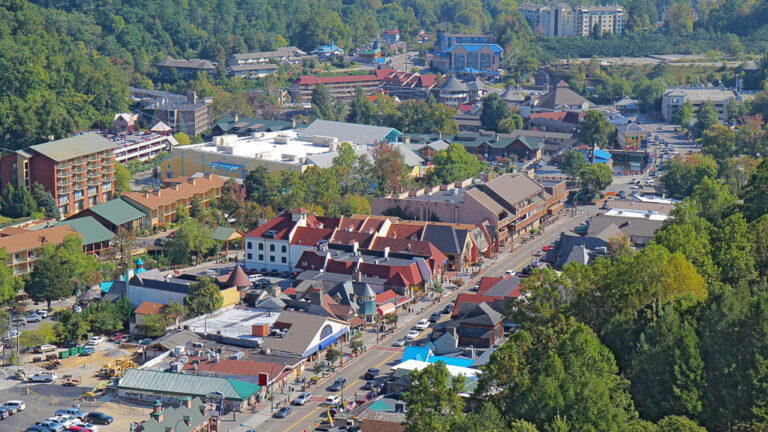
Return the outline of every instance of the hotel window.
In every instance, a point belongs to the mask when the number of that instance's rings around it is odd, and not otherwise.
[[[258,246],[258,250],[264,250],[264,245],[263,243],[259,243]]]
[[[247,247],[248,249],[252,249],[253,247],[252,242],[250,241],[248,242],[247,243]]]
[[[90,197],[98,194],[98,187],[96,186],[90,186],[92,187],[88,187],[88,196]]]
[[[284,253],[288,252],[287,251],[287,249],[286,245],[283,245],[281,248],[281,252]]]
[[[263,254],[259,254],[258,257],[258,261],[264,261],[264,257]]]
[[[248,253],[247,255],[247,259],[250,260],[252,259],[252,253]]]
[[[102,194],[102,202],[105,202],[110,200],[110,193],[108,192],[106,192]]]
[[[111,191],[112,189],[112,183],[110,182],[104,182],[102,185],[102,191]]]
[[[74,199],[77,200],[82,199],[84,194],[83,191],[84,190],[78,190],[74,192]]]
[[[268,257],[271,259],[268,261],[273,262],[275,261],[275,257],[273,256]]]
[[[270,244],[269,248],[270,252],[274,252],[275,250],[275,246],[274,244]]]
[[[284,265],[287,261],[287,258],[286,257],[282,257],[281,260],[281,261]]]
[[[58,204],[60,204],[60,205],[69,203],[69,196],[67,195],[63,195],[58,197]]]

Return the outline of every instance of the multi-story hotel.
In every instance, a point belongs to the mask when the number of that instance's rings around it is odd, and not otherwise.
[[[623,8],[618,6],[571,7],[566,4],[525,4],[519,6],[519,10],[528,22],[532,30],[536,33],[548,36],[591,36],[595,27],[599,28],[602,35],[609,34],[621,34],[626,24],[626,14]]]
[[[95,133],[88,133],[32,146],[9,154],[0,159],[0,181],[3,187],[10,183],[17,187],[30,188],[33,183],[39,183],[54,196],[63,218],[111,199],[114,193],[115,161],[113,150],[116,144]]]

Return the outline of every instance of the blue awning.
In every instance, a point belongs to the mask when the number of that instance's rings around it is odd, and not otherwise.
[[[319,350],[325,349],[327,347],[331,345],[338,340],[338,336],[332,336],[323,341],[320,342],[319,346]]]

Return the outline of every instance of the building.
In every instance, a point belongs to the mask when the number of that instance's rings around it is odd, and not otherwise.
[[[129,323],[130,331],[131,334],[143,334],[141,327],[146,317],[153,315],[162,314],[166,308],[167,304],[156,303],[147,301],[144,301],[134,310],[133,315]],[[179,320],[182,316],[174,316],[174,321],[172,324],[178,324]]]
[[[457,44],[488,44],[493,43],[494,38],[492,34],[462,34],[444,33],[439,36],[435,46],[435,51],[445,51]]]
[[[212,124],[212,113],[213,97],[198,98],[194,92],[188,92],[186,96],[171,93],[163,91],[142,89],[130,87],[130,98],[141,103],[142,109],[152,112],[154,119],[170,127],[173,132],[184,132],[191,136],[197,135],[210,128]]]
[[[375,47],[359,49],[357,52],[357,58],[361,63],[374,64],[379,62],[379,60],[382,60],[383,53],[379,47],[373,46]]]
[[[179,207],[190,209],[194,200],[199,200],[203,208],[209,208],[212,199],[220,198],[223,186],[227,179],[217,175],[205,174],[200,176],[170,178],[165,181],[166,187],[155,191],[133,192],[135,191],[124,192],[120,198],[142,211],[145,215],[143,222],[145,228],[153,227],[159,224],[171,223],[176,218],[176,212]]]
[[[178,406],[164,409],[160,400],[156,401],[149,419],[138,424],[130,429],[135,432],[216,432],[218,429],[218,417],[212,417],[209,412],[207,404],[199,397],[194,398],[188,397],[184,397]]]
[[[113,121],[113,125],[116,131],[121,132],[135,133],[136,122],[138,119],[139,115],[134,113],[119,113],[115,115]]]
[[[278,61],[282,63],[295,63],[308,54],[293,45],[288,47],[280,47],[273,51],[244,53],[240,54],[232,54],[229,58],[227,64],[228,68],[235,66],[248,65],[250,64],[265,63],[272,61]]]
[[[709,101],[715,105],[721,121],[727,120],[727,106],[731,99],[740,102],[752,97],[752,95],[740,93],[734,90],[719,88],[689,87],[668,87],[662,97],[662,116],[666,122],[672,122],[677,114],[686,102],[690,102],[692,106],[694,114],[698,111],[702,104]]]
[[[114,132],[102,133],[103,137],[115,143],[114,154],[116,161],[123,164],[134,160],[145,161],[154,157],[163,152],[170,152],[173,146],[178,144],[174,137],[167,132],[140,131],[136,131],[135,122],[138,118],[138,114],[122,113],[124,114],[116,114],[113,122]]]
[[[273,63],[248,63],[244,64],[240,64],[227,67],[228,75],[232,78],[240,78],[255,79],[264,77],[273,74],[279,70],[279,66]]]
[[[592,217],[587,234],[589,236],[596,236],[603,232],[611,225],[615,225],[616,228],[627,236],[635,246],[642,247],[648,244],[653,238],[657,230],[661,228],[664,223],[670,216],[666,214],[656,212],[652,210],[628,209],[622,209],[614,208]]]
[[[493,42],[493,36],[489,34],[453,34],[443,33],[435,44],[435,51],[431,56],[432,66],[444,73],[451,72],[476,75],[474,74],[495,75],[501,64],[501,57],[503,53],[503,48]]]
[[[113,152],[115,144],[97,134],[88,133],[32,146],[24,150],[19,150],[9,154],[0,159],[0,180],[4,188],[9,183],[17,187],[30,188],[32,183],[40,183],[54,198],[62,215],[66,217],[102,202],[112,199],[114,189],[115,163]]]
[[[529,117],[530,113],[561,111],[585,111],[595,106],[586,99],[569,88],[568,84],[561,80],[553,90],[543,95],[537,99],[533,99],[521,105],[520,114],[524,117]]]
[[[83,252],[87,255],[92,255],[98,260],[108,259],[111,246],[111,240],[115,237],[114,233],[99,223],[95,218],[89,216],[85,216],[60,222],[59,225],[63,225],[70,226],[81,235],[82,239]]]
[[[122,398],[146,402],[157,401],[168,404],[183,402],[185,398],[198,398],[222,406],[220,413],[233,410],[242,410],[256,402],[255,396],[261,388],[259,385],[235,379],[137,369],[128,369],[118,381],[116,387],[117,396]]]
[[[68,218],[70,220],[87,217],[93,218],[98,224],[102,225],[114,233],[117,233],[120,227],[130,231],[134,231],[141,226],[143,220],[147,215],[121,198],[117,198],[95,206],[86,209]]]
[[[34,262],[39,258],[41,247],[45,244],[49,244],[55,246],[61,244],[69,235],[80,236],[71,226],[61,225],[48,228],[33,230],[11,227],[0,230],[0,249],[4,249],[10,255],[9,262],[5,263],[12,268],[14,276],[25,274],[31,272],[34,266]]]
[[[216,74],[218,62],[201,59],[193,59],[189,60],[181,59],[175,59],[167,55],[165,58],[156,64],[157,68],[164,80],[169,80],[175,72],[182,78],[193,77],[200,73],[208,74],[212,76]]]
[[[308,140],[314,140],[321,137],[328,137],[335,138],[337,143],[347,142],[354,145],[372,145],[382,142],[394,143],[400,141],[402,133],[394,128],[381,126],[361,125],[362,124],[340,122],[325,120],[316,120],[300,133],[299,137]]]
[[[326,87],[331,97],[347,102],[351,101],[355,95],[355,89],[360,86],[367,95],[373,95],[379,92],[382,82],[381,78],[373,74],[363,74],[361,75],[317,76],[313,75],[305,75],[292,82],[288,90],[289,93],[294,102],[302,102],[309,103],[312,99],[312,92],[317,86],[321,84]]]
[[[537,160],[541,158],[543,154],[544,142],[541,138],[531,137],[523,135],[499,134],[488,135],[480,134],[462,133],[454,137],[452,141],[462,145],[470,153],[481,156],[485,161],[494,161],[507,158],[514,155],[521,161]]]
[[[340,56],[343,57],[346,52],[341,48],[336,45],[332,39],[330,45],[322,45],[309,53],[315,55],[322,60],[328,60],[334,57]]]
[[[400,40],[400,32],[397,28],[393,30],[386,30],[381,33],[381,39],[383,43],[390,44],[397,44]]]
[[[314,360],[318,359],[326,349],[334,344],[349,333],[349,324],[344,321],[329,317],[293,311],[283,311],[275,322],[273,328],[279,330],[277,336],[272,335],[264,337],[260,347],[272,353],[293,355],[299,357]]]
[[[573,8],[566,4],[524,4],[519,6],[520,12],[527,21],[534,33],[547,36],[591,36],[596,25],[602,35],[609,34],[621,34],[625,28],[627,16],[623,8],[619,6],[603,6],[589,7],[579,6]]]
[[[437,82],[437,75],[433,74],[428,74],[422,75],[415,73],[397,71],[396,69],[378,69],[374,72],[382,81],[381,89],[386,94],[392,97],[402,100],[411,99],[426,100]]]
[[[617,133],[617,140],[620,147],[630,149],[640,149],[643,140],[647,138],[648,134],[643,127],[635,123],[626,123],[628,124],[616,127]]]
[[[278,132],[291,129],[295,127],[295,121],[273,120],[257,118],[244,117],[236,114],[222,116],[211,129],[212,136],[232,134],[240,136],[251,136],[255,133],[266,132]]]
[[[183,304],[184,299],[189,292],[190,286],[198,281],[198,276],[189,274],[176,275],[172,272],[164,273],[155,268],[131,275],[128,280],[127,291],[128,298],[134,306],[138,306],[145,302],[164,304],[175,302]],[[239,303],[240,297],[237,287],[223,286],[220,291],[223,297],[223,307]]]
[[[564,207],[564,203],[567,196],[565,182],[559,181],[548,182],[536,181],[521,173],[505,174],[494,179],[469,179],[465,181],[386,196],[372,202],[372,213],[379,215],[393,208],[399,208],[417,220],[429,220],[436,217],[445,222],[478,225],[487,225],[496,248],[506,241],[541,225],[556,217]]]
[[[452,76],[438,88],[438,101],[448,106],[457,107],[468,102],[469,102],[469,89],[467,85],[454,76]]]
[[[573,111],[546,111],[544,112],[532,112],[528,117],[528,125],[542,131],[548,131],[560,133],[577,133],[579,126],[586,113]]]

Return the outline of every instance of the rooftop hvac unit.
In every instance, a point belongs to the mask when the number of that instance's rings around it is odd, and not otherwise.
[[[320,145],[329,146],[333,144],[339,145],[338,144],[338,138],[336,137],[324,136],[317,135],[312,137],[312,143],[315,145]]]
[[[218,146],[217,147],[217,152],[220,153],[224,154],[231,155],[234,153],[234,147],[230,145],[220,145]]]
[[[285,135],[279,135],[273,139],[276,144],[288,144],[289,140],[289,137]]]
[[[292,161],[296,159],[296,156],[292,154],[282,154],[281,157],[282,160]]]

